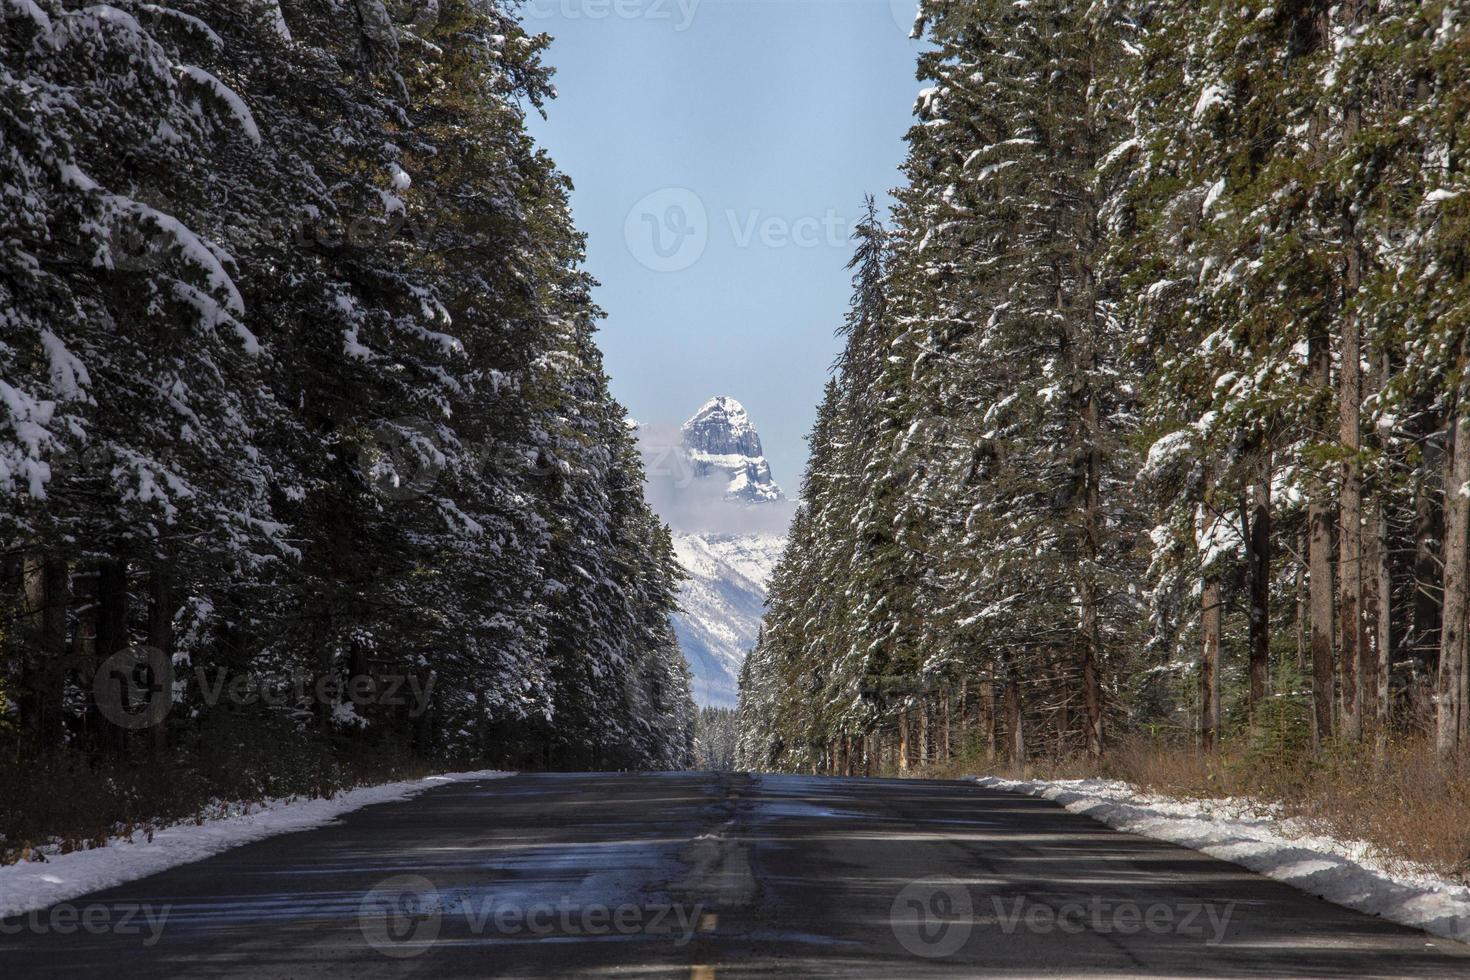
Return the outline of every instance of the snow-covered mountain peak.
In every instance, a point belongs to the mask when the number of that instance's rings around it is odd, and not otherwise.
[[[744,406],[732,397],[721,395],[708,400],[682,427],[686,445],[692,449],[716,455],[740,455],[761,458],[763,451],[758,434]]]
[[[727,482],[725,494],[728,498],[754,503],[783,501],[785,495],[772,478],[769,464],[764,456],[759,435],[743,405],[732,397],[721,395],[708,400],[681,428],[684,447],[693,466],[693,475],[700,480],[723,472]]]
[[[766,584],[785,546],[787,529],[796,507],[775,483],[757,431],[743,404],[724,394],[708,400],[681,426],[661,423],[635,424],[643,457],[648,500],[673,531],[676,554],[688,577],[681,588],[680,609],[673,617],[674,628],[693,673],[695,701],[704,705],[732,706],[736,703],[739,672],[746,653],[757,639],[764,610]]]

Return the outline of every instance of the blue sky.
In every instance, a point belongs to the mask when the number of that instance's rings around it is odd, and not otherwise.
[[[759,429],[777,481],[795,495],[814,409],[839,344],[833,335],[849,300],[850,225],[860,216],[864,193],[885,196],[896,183],[915,94],[914,65],[919,44],[906,38],[914,0],[529,0],[523,12],[529,29],[550,32],[558,97],[531,129],[576,184],[573,200],[578,224],[589,236],[588,268],[603,284],[595,298],[608,314],[600,338],[614,393],[640,422],[680,422],[714,394],[729,394],[744,403]]]

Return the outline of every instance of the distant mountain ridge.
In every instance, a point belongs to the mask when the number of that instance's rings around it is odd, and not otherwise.
[[[695,700],[701,705],[734,706],[738,692],[738,675],[745,656],[757,639],[763,614],[767,582],[786,545],[785,528],[795,507],[774,479],[757,431],[742,403],[724,394],[708,400],[675,432],[638,426],[651,502],[673,529],[676,555],[689,577],[680,592],[681,609],[673,618],[676,634],[692,671]]]
[[[738,695],[738,675],[746,653],[755,645],[763,617],[767,583],[786,545],[786,536],[758,533],[747,535],[708,535],[676,533],[673,540],[676,555],[689,576],[680,592],[681,611],[672,618],[682,650],[694,676],[692,684],[695,700],[699,705],[734,706]]]

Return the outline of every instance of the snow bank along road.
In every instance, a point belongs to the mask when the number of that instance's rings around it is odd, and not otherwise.
[[[689,773],[646,775],[533,775],[449,784],[408,800],[366,807],[327,827],[278,836],[0,923],[0,977],[141,977],[557,977],[587,975],[702,977],[763,975],[897,978],[989,975],[1470,976],[1470,948],[1347,910],[1197,852],[1112,830],[1052,803],[963,783]]]

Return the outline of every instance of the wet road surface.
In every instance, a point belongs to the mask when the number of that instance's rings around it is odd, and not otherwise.
[[[713,977],[1142,976],[1470,976],[1470,948],[1343,909],[1196,852],[1117,832],[1044,801],[953,782],[684,773],[678,774],[541,774],[445,786],[408,801],[367,807],[326,828],[272,838],[0,925],[0,978],[314,977]]]

